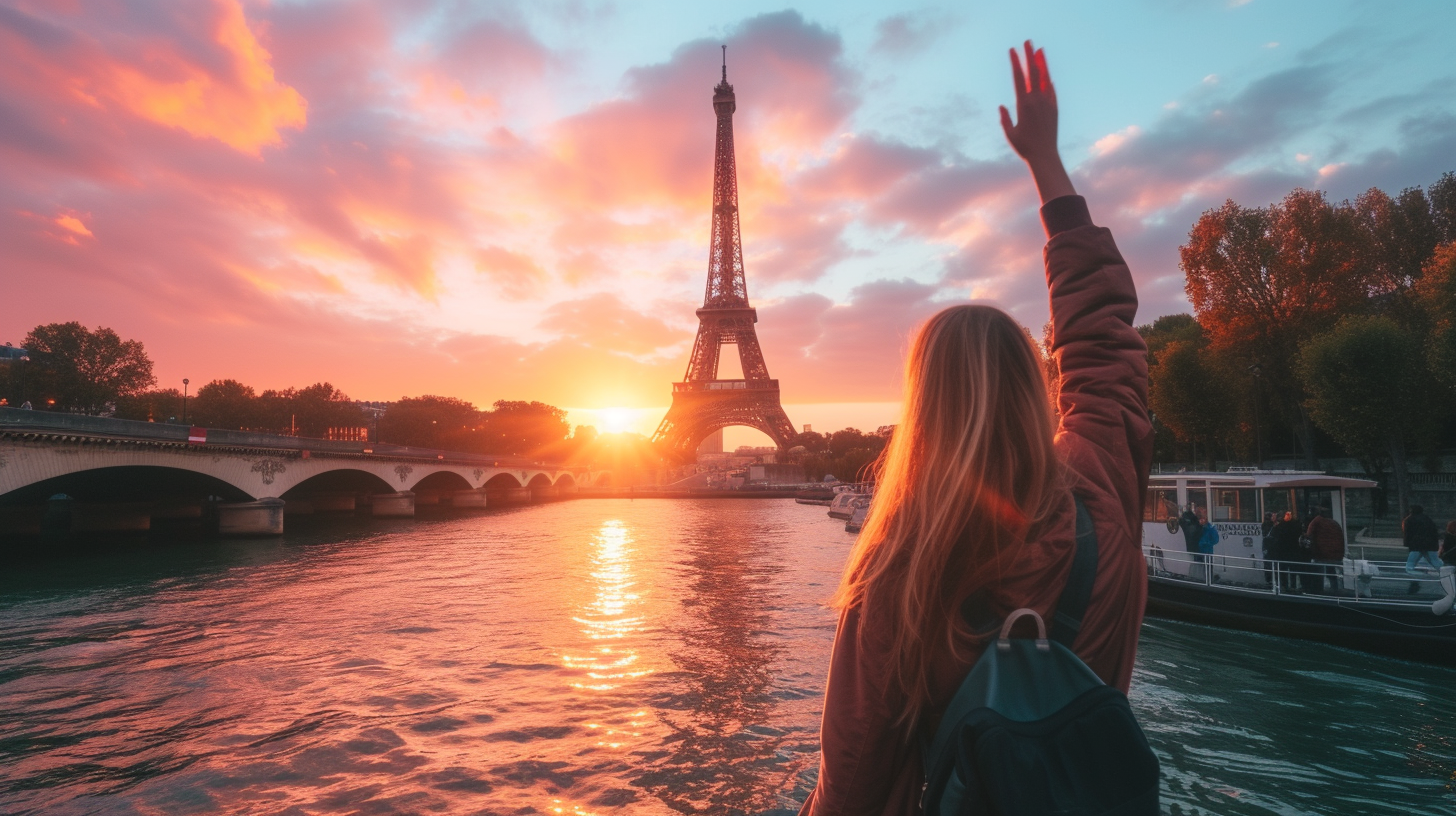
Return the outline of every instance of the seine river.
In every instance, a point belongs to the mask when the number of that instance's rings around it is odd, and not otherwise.
[[[852,539],[819,508],[782,501],[580,500],[467,517],[391,522],[313,519],[279,540],[134,545],[9,563],[0,569],[0,812],[7,814],[419,813],[522,814],[793,814],[815,777],[819,709],[835,616],[823,607]],[[1144,628],[1131,699],[1163,764],[1163,808],[1173,814],[1456,814],[1456,672],[1300,642],[1154,620]]]

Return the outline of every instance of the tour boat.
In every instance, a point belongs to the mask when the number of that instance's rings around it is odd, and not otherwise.
[[[1149,574],[1147,614],[1305,639],[1424,662],[1456,666],[1456,615],[1438,574],[1407,575],[1403,561],[1365,560],[1347,546],[1339,590],[1330,590],[1323,575],[1320,594],[1281,589],[1281,576],[1307,573],[1313,564],[1264,560],[1262,550],[1263,514],[1293,511],[1303,526],[1322,507],[1347,531],[1346,491],[1375,487],[1375,482],[1308,471],[1278,471],[1232,468],[1224,473],[1152,474],[1144,507],[1142,544]],[[1218,529],[1220,541],[1206,557],[1190,551],[1176,521],[1190,503]]]
[[[868,507],[870,495],[853,489],[846,489],[842,491],[837,490],[829,506],[828,516],[833,519],[848,521],[853,515],[856,507]]]

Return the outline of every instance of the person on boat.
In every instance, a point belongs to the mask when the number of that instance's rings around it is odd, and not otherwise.
[[[1408,575],[1418,575],[1416,567],[1428,565],[1434,570],[1439,571],[1441,565],[1436,556],[1438,545],[1438,528],[1434,521],[1424,514],[1424,508],[1420,505],[1412,505],[1409,514],[1402,522],[1403,541],[1409,552],[1405,569]]]
[[[1440,571],[1440,584],[1443,597],[1433,603],[1432,612],[1438,615],[1445,615],[1456,607],[1456,519],[1446,524],[1444,543],[1440,552],[1440,557],[1444,564]]]
[[[1057,361],[1060,426],[1055,425],[1036,349],[1021,326],[1000,308],[965,304],[940,311],[919,328],[907,356],[902,419],[891,441],[872,507],[832,602],[840,614],[828,671],[818,779],[800,814],[917,814],[924,779],[919,746],[993,636],[995,622],[1022,607],[1046,617],[1065,586],[1075,547],[1075,492],[1095,522],[1099,558],[1093,594],[1073,649],[1103,681],[1124,691],[1128,688],[1147,594],[1146,566],[1140,545],[1142,505],[1152,456],[1152,426],[1147,412],[1147,347],[1133,326],[1138,301],[1131,274],[1108,230],[1094,225],[1085,200],[1077,195],[1057,150],[1057,102],[1043,53],[1026,43],[1026,72],[1013,50],[1017,121],[1003,107],[1002,124],[1009,142],[1029,167],[1041,200],[1041,216],[1048,238],[1043,254],[1053,328],[1050,351]]]
[[[1186,549],[1189,553],[1198,554],[1198,542],[1202,535],[1202,523],[1193,503],[1191,501],[1185,508],[1178,521],[1178,525],[1184,536]],[[1200,560],[1195,557],[1195,561]]]
[[[1273,566],[1271,562],[1274,558],[1273,541],[1271,537],[1271,532],[1275,526],[1274,514],[1266,511],[1262,524],[1261,552],[1264,566],[1263,567],[1266,587],[1273,588]]]
[[[1323,590],[1326,578],[1332,594],[1338,594],[1343,576],[1343,563],[1346,542],[1342,526],[1330,517],[1329,508],[1320,507],[1307,527],[1306,535],[1310,542],[1310,552],[1314,565],[1314,591],[1318,592]]]
[[[1300,571],[1297,564],[1301,559],[1302,550],[1298,541],[1303,529],[1292,511],[1286,511],[1280,521],[1271,529],[1274,557],[1278,564],[1280,579],[1280,588],[1285,591],[1292,591],[1298,589]]]

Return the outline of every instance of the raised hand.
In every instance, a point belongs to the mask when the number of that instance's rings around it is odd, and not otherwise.
[[[1000,107],[1001,123],[1008,141],[1017,154],[1027,162],[1038,188],[1043,203],[1064,195],[1074,195],[1075,191],[1062,163],[1057,145],[1058,108],[1055,90],[1048,72],[1044,50],[1034,48],[1029,40],[1024,43],[1026,66],[1024,71],[1016,49],[1009,49],[1016,97],[1016,122],[1004,105]]]

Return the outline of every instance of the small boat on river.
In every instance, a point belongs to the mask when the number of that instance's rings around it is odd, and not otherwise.
[[[870,493],[860,492],[852,488],[841,491],[837,490],[829,506],[828,516],[833,519],[848,521],[853,517],[856,508],[869,506]]]
[[[1456,612],[1440,600],[1449,594],[1438,575],[1427,573],[1408,575],[1403,562],[1346,558],[1338,568],[1339,589],[1328,589],[1320,576],[1322,594],[1282,588],[1285,576],[1308,577],[1318,565],[1263,559],[1263,514],[1293,512],[1304,526],[1320,507],[1330,510],[1330,517],[1347,528],[1345,491],[1376,486],[1374,482],[1313,472],[1234,469],[1224,473],[1153,474],[1144,506],[1143,547],[1148,569],[1148,615],[1306,639],[1423,662],[1456,666]],[[1220,539],[1211,554],[1190,553],[1177,523],[1180,512],[1191,504],[1218,529]]]

